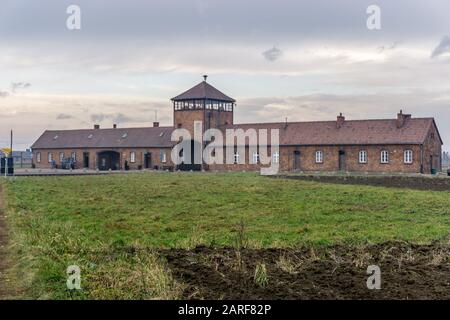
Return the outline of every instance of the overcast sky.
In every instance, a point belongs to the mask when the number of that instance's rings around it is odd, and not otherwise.
[[[238,100],[234,118],[236,123],[270,121],[334,120],[340,111],[349,119],[376,118],[394,118],[400,109],[417,117],[435,117],[448,151],[450,142],[450,0],[398,0],[394,1],[338,0],[289,1],[285,0],[154,0],[150,1],[48,0],[0,0],[0,147],[7,144],[10,129],[14,129],[16,150],[29,147],[45,129],[91,128],[97,122],[103,127],[111,127],[114,122],[122,127],[151,125],[157,112],[161,125],[172,125],[172,107],[169,99],[201,81],[203,73],[209,75],[208,81],[220,90]],[[81,30],[70,30],[66,27],[67,9],[71,4],[81,7]],[[381,8],[381,30],[367,29],[367,7],[374,4]]]

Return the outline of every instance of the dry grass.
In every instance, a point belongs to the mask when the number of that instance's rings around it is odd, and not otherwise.
[[[277,267],[284,271],[284,272],[294,275],[298,273],[297,269],[300,267],[301,263],[299,264],[295,263],[292,258],[289,257],[285,255],[280,255],[279,260],[276,261],[276,263]]]
[[[449,259],[450,254],[447,248],[446,250],[443,249],[439,249],[441,250],[434,250],[432,254],[432,257],[429,263],[429,265],[436,266],[440,265]]]
[[[90,296],[96,299],[177,299],[181,297],[184,286],[173,279],[172,275],[165,262],[160,259],[156,253],[149,251],[139,250],[132,253],[124,253],[117,256],[113,255],[105,257],[99,261],[99,265],[92,266],[90,271],[87,276],[87,283]]]
[[[369,262],[373,259],[373,256],[368,252],[366,248],[362,246],[358,246],[355,251],[355,256],[353,259],[353,263],[356,267],[361,268],[362,268],[370,264]]]
[[[254,279],[255,284],[263,288],[264,288],[268,285],[269,281],[266,265],[263,263],[258,263],[255,268]]]

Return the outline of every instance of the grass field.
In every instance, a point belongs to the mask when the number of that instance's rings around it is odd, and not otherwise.
[[[435,192],[363,186],[337,185],[262,177],[251,173],[225,174],[171,173],[146,173],[104,176],[16,178],[2,183],[10,234],[11,250],[17,262],[10,271],[28,298],[178,298],[184,285],[173,278],[162,260],[151,250],[170,247],[191,248],[197,245],[228,246],[244,245],[257,248],[278,247],[293,247],[306,244],[318,245],[378,243],[397,240],[419,243],[425,243],[446,238],[450,232],[450,192]],[[83,271],[83,291],[69,291],[65,286],[66,268],[70,265],[79,265]]]

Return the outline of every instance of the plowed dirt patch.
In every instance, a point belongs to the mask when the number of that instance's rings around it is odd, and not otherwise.
[[[401,188],[432,191],[450,191],[450,178],[444,177],[427,177],[405,176],[351,176],[303,175],[281,175],[277,176],[270,176],[276,178],[282,178],[298,180],[321,182],[337,184],[364,185],[393,188]]]
[[[198,247],[192,250],[172,249],[160,251],[166,258],[174,276],[187,285],[183,298],[194,299],[450,299],[450,247],[442,244],[422,245],[412,245],[405,243],[386,243],[381,245],[365,246],[336,246],[324,248],[305,247],[298,249],[243,249]],[[381,290],[369,290],[367,286],[367,269],[368,265],[378,265],[381,270]],[[255,267],[262,264],[266,267],[267,285],[263,286],[255,280]]]

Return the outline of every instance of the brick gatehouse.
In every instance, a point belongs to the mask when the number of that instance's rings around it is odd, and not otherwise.
[[[183,128],[194,134],[194,121],[202,121],[202,132],[214,127],[224,132],[228,129],[279,129],[279,152],[271,153],[272,161],[278,162],[281,171],[329,171],[430,173],[441,168],[441,150],[443,142],[433,118],[414,118],[400,111],[394,119],[347,120],[341,113],[334,121],[261,123],[243,124],[235,123],[233,113],[236,106],[235,100],[224,94],[208,83],[205,76],[205,80],[183,93],[173,98],[173,126],[160,127],[158,122],[154,122],[152,127],[132,128],[119,128],[115,125],[111,128],[102,128],[95,124],[93,129],[61,130],[46,130],[32,146],[34,167],[39,168],[60,167],[69,160],[73,168],[84,168],[104,170],[117,170],[126,168],[131,170],[148,169],[176,169],[171,160],[171,151],[175,143],[171,141],[171,133],[176,128]],[[259,151],[249,154],[249,146],[244,146],[245,154],[235,154],[236,161],[232,164],[201,165],[194,167],[180,165],[178,169],[190,168],[192,169],[245,171],[260,170]]]

